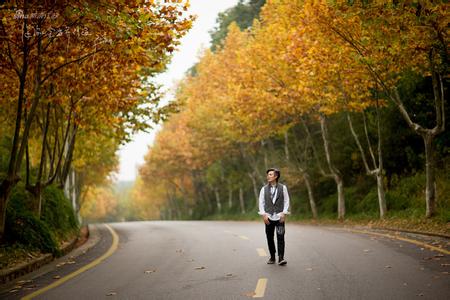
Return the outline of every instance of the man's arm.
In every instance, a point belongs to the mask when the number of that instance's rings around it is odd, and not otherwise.
[[[264,208],[265,206],[264,188],[263,186],[260,191],[259,198],[259,210],[258,214],[262,216],[265,224],[269,224],[269,221],[267,213],[266,213]]]
[[[285,186],[284,184],[283,187],[284,204],[283,211],[281,215],[281,220],[279,221],[284,222],[285,220],[285,216],[289,214],[290,214],[289,211],[290,199],[286,184]]]

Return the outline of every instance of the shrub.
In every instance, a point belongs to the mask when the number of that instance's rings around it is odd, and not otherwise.
[[[43,204],[42,219],[49,227],[55,234],[58,238],[63,239],[67,238],[67,236],[73,232],[78,229],[78,223],[76,219],[71,205],[68,199],[64,195],[62,190],[54,186],[49,186],[44,190],[43,195]]]
[[[14,189],[7,208],[5,239],[8,244],[20,244],[30,249],[37,249],[45,253],[59,254],[59,241],[66,238],[77,230],[78,225],[69,201],[65,197],[61,190],[52,186],[45,189],[42,196],[43,203],[42,210],[42,215],[40,220],[32,211],[31,206],[32,201],[22,184],[18,184]]]
[[[30,249],[38,249],[44,252],[57,253],[58,249],[56,239],[45,222],[41,221],[35,215],[31,213],[30,206],[31,200],[23,185],[24,184],[18,184],[13,190],[7,209],[6,223],[5,224],[6,228],[5,237],[7,242],[11,244],[21,244]]]

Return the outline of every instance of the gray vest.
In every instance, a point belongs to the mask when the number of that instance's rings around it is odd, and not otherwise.
[[[264,186],[264,200],[265,198],[264,208],[265,212],[271,214],[283,212],[284,204],[284,198],[283,185],[279,183],[277,183],[277,193],[275,203],[272,202],[270,190],[270,185],[268,184]]]

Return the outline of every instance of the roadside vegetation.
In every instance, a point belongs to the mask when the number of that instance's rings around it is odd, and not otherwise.
[[[152,77],[164,71],[180,39],[190,29],[193,18],[187,14],[188,2],[175,1],[137,1],[67,1],[50,2],[34,1],[2,1],[0,5],[0,233],[0,268],[38,257],[43,253],[60,256],[62,246],[77,239],[80,227],[80,210],[90,189],[111,182],[110,175],[118,166],[117,150],[137,131],[150,129],[152,125],[165,117],[170,108],[159,107],[160,91]]]

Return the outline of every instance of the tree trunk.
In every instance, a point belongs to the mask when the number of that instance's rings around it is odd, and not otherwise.
[[[434,136],[431,134],[427,134],[422,136],[424,141],[425,146],[426,162],[426,217],[429,218],[435,215],[436,199],[435,173],[435,161],[434,140]]]
[[[248,173],[248,175],[252,181],[253,191],[257,205],[259,202],[259,196],[257,183],[256,179],[253,172],[253,175],[252,173]]]
[[[386,202],[385,197],[384,185],[383,178],[384,178],[380,171],[376,173],[377,184],[377,188],[379,204],[380,218],[384,218],[386,214],[387,210]]]
[[[241,186],[239,189],[239,196],[241,212],[243,215],[246,211],[245,209],[244,196],[243,189]]]
[[[216,202],[218,213],[221,213],[222,206],[219,192],[218,188],[215,188],[214,190],[216,201]]]
[[[339,170],[332,164],[329,144],[328,133],[326,123],[326,117],[322,114],[320,114],[320,121],[323,141],[326,158],[330,172],[334,179],[337,186],[338,198],[338,219],[342,220],[345,216],[345,202],[343,184],[343,180]]]
[[[7,204],[13,188],[19,180],[17,173],[20,168],[19,167],[21,158],[20,153],[19,141],[22,140],[22,144],[28,137],[27,133],[24,131],[21,139],[20,134],[22,123],[23,107],[25,100],[25,87],[28,68],[28,58],[30,49],[29,48],[28,39],[25,34],[28,30],[28,22],[27,18],[23,18],[23,25],[22,38],[23,44],[21,48],[22,56],[22,66],[21,70],[15,70],[19,78],[19,87],[17,103],[17,107],[15,127],[12,146],[9,159],[7,175],[0,183],[0,241],[3,240],[5,230],[6,212]],[[26,16],[28,13],[28,7],[27,2],[24,2],[23,12]]]
[[[301,173],[305,183],[307,189],[310,206],[313,217],[315,220],[318,217],[316,204],[312,187],[309,174],[301,167],[297,165],[300,172]],[[290,160],[289,143],[288,131],[286,131],[284,135],[284,145],[285,159],[288,164],[290,164]]]
[[[350,129],[361,155],[365,169],[367,174],[372,176],[376,178],[377,182],[377,191],[380,215],[380,219],[383,219],[385,217],[387,210],[384,187],[383,164],[382,154],[381,147],[381,139],[380,120],[378,106],[377,107],[377,123],[378,145],[377,153],[378,155],[378,164],[376,159],[369,139],[366,121],[363,112],[364,126],[364,130],[368,146],[369,152],[371,156],[374,168],[371,169],[366,158],[366,154],[362,146],[358,136],[354,129],[352,121],[349,113],[347,113],[347,118]]]
[[[312,214],[314,219],[317,219],[318,217],[317,209],[313,191],[310,181],[310,177],[308,173],[306,172],[302,172],[303,178],[308,192],[308,196]]]
[[[42,185],[39,183],[35,184],[37,185],[27,187],[27,191],[32,195],[32,203],[33,211],[39,219],[41,217],[42,205]]]
[[[232,207],[232,198],[233,190],[231,184],[228,184],[228,208],[231,209]]]
[[[2,242],[4,237],[5,230],[6,212],[9,197],[10,197],[13,188],[15,184],[11,180],[5,179],[1,182],[0,189],[0,242]]]

